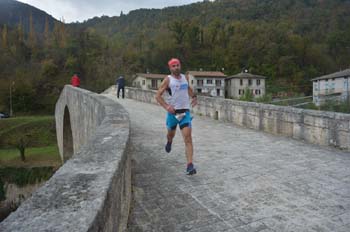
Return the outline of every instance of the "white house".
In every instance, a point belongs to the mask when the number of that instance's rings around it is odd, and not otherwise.
[[[265,89],[265,81],[266,77],[264,76],[256,75],[246,72],[242,72],[240,73],[226,78],[226,86],[225,97],[228,98],[238,98],[242,97],[247,90],[251,91],[253,95],[256,98],[261,97],[266,94]]]
[[[161,84],[163,80],[167,75],[168,74],[160,74],[142,73],[137,73],[132,85],[134,86],[132,87],[140,88],[144,90],[148,90],[153,89],[153,90],[158,89]]]
[[[327,99],[346,100],[349,96],[350,86],[350,68],[342,71],[326,75],[312,79],[313,85],[313,100],[314,104],[318,106],[322,104]]]
[[[194,90],[195,93],[205,95],[219,97],[225,97],[225,82],[226,76],[225,74],[221,72],[199,71],[189,71],[185,74],[189,76],[190,84]]]

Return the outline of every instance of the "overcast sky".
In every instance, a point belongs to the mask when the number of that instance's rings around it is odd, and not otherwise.
[[[163,0],[18,0],[20,1],[36,7],[46,12],[57,19],[65,18],[64,19],[66,23],[79,21],[80,22],[93,17],[105,15],[112,16],[119,16],[121,11],[125,14],[131,10],[143,8],[161,8],[169,6],[175,6],[188,4],[200,1],[202,0],[173,0],[169,1]]]

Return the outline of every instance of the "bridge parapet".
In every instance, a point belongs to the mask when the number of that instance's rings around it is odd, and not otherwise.
[[[43,187],[39,189],[13,213],[0,224],[0,231],[123,231],[126,227],[130,205],[131,187],[131,174],[130,159],[127,149],[129,138],[129,116],[122,106],[103,96],[78,88],[66,85],[57,103],[55,112],[58,144],[61,156],[64,164]]]
[[[198,96],[198,106],[193,109],[194,113],[210,117],[221,121],[232,122],[237,125],[278,135],[286,136],[311,143],[320,145],[331,146],[350,151],[350,114],[311,110],[299,109],[291,107],[278,106],[251,102],[247,102],[235,100],[210,97]],[[143,90],[136,88],[126,88],[126,97],[140,101],[156,104],[155,97],[156,90]],[[115,89],[112,87],[105,91],[105,93],[115,94]]]

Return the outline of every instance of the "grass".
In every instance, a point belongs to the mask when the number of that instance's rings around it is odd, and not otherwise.
[[[55,144],[51,146],[41,147],[27,148],[25,153],[26,157],[26,162],[21,161],[19,151],[16,149],[0,149],[0,167],[35,167],[50,166],[59,167],[62,163],[59,155],[58,148]]]
[[[55,117],[51,116],[29,116],[27,117],[17,117],[2,119],[0,119],[0,136],[3,134],[8,132],[18,127],[20,127],[33,122],[38,122],[53,121]]]
[[[53,116],[25,116],[21,117],[16,117],[0,120],[0,167],[34,167],[51,166],[58,167],[61,165],[61,161],[56,143],[55,121]],[[21,161],[19,150],[15,148],[18,143],[19,138],[25,138],[28,143],[28,148],[25,149],[26,162]]]
[[[28,143],[30,147],[41,147],[50,146],[57,143],[56,142],[55,122],[53,116],[31,116],[27,117],[18,117],[0,120],[0,148],[9,148],[16,147],[13,145],[18,144],[19,139],[21,138],[25,139]]]

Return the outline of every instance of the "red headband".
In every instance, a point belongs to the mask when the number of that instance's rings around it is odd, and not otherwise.
[[[168,66],[171,67],[172,65],[179,64],[180,66],[180,62],[179,59],[175,58],[173,58],[168,62]]]

